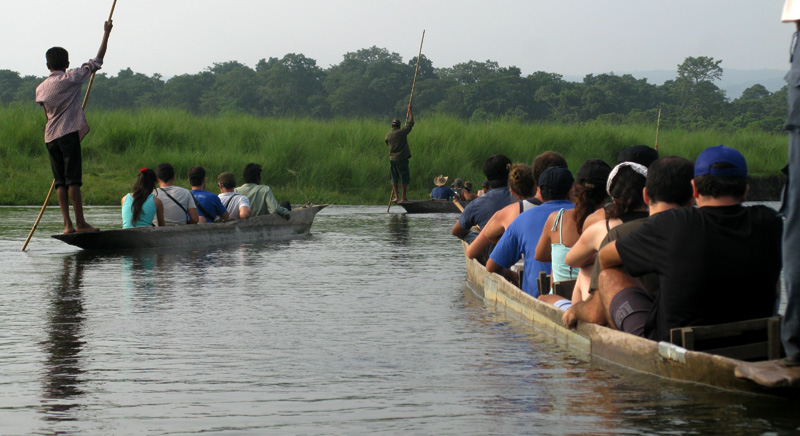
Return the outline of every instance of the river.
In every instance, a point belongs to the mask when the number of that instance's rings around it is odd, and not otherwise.
[[[322,435],[337,434],[536,435],[800,435],[800,402],[730,392],[662,379],[591,361],[588,356],[555,343],[552,338],[489,309],[465,285],[465,266],[459,243],[449,233],[457,215],[405,215],[399,207],[387,215],[385,207],[331,206],[318,215],[309,237],[294,241],[128,254],[89,255],[48,237],[62,228],[57,208],[51,206],[26,252],[19,251],[39,208],[0,207],[0,247],[4,256],[0,274],[0,435],[105,434],[169,435],[208,434],[242,435],[259,434]],[[87,219],[101,228],[119,228],[119,208],[88,207]]]

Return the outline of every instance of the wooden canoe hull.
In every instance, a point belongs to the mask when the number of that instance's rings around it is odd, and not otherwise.
[[[562,342],[600,359],[632,369],[675,380],[691,382],[729,390],[793,397],[800,397],[800,368],[786,368],[771,361],[769,368],[780,373],[776,378],[779,382],[759,384],[765,379],[749,375],[758,372],[767,362],[752,363],[706,353],[686,350],[672,344],[650,340],[594,324],[580,322],[575,330],[565,328],[562,323],[563,311],[530,296],[497,274],[490,273],[478,261],[465,257],[467,266],[467,276],[473,290],[479,291],[486,304],[513,317],[547,332]],[[462,241],[464,251],[468,245]]]
[[[439,200],[413,200],[398,203],[398,205],[402,207],[409,213],[460,213],[461,211],[455,203],[451,201]],[[462,207],[466,207],[469,201],[459,201]]]
[[[287,220],[275,214],[263,215],[247,219],[209,224],[156,227],[142,227],[92,232],[51,235],[54,238],[86,250],[128,250],[173,247],[220,245],[234,243],[286,240],[302,237],[308,234],[316,214],[327,205],[318,205],[291,210],[291,219]]]

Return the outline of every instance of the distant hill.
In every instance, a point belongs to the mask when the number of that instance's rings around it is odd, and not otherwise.
[[[725,90],[728,98],[732,100],[740,97],[744,90],[756,84],[761,84],[771,92],[774,92],[780,89],[786,84],[784,78],[786,71],[772,69],[750,70],[725,69],[722,78],[716,85]],[[653,70],[651,71],[639,71],[613,72],[618,75],[630,74],[638,79],[646,78],[649,83],[660,85],[666,81],[675,79],[678,76],[676,70]],[[583,82],[583,77],[573,76],[564,76],[564,80],[579,82]]]

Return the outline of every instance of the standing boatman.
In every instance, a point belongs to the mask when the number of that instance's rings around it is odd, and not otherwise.
[[[414,121],[411,104],[408,105],[408,114],[405,127],[401,128],[401,121],[396,118],[392,120],[391,125],[392,130],[387,133],[385,139],[386,144],[390,147],[390,174],[393,192],[391,202],[398,202],[398,184],[401,184],[401,194],[399,201],[403,202],[407,201],[407,190],[410,180],[409,161],[411,154],[407,138],[414,125]]]
[[[797,44],[800,33],[800,1],[786,0],[783,11],[782,22],[795,22],[796,31],[793,35],[790,50],[790,58],[791,68],[786,77],[788,84],[788,116],[784,128],[789,131],[789,158],[787,186],[784,191],[781,211],[785,217],[782,252],[783,258],[784,280],[788,298],[782,328],[782,339],[787,356],[784,362],[788,365],[800,365],[800,86],[800,49]]]

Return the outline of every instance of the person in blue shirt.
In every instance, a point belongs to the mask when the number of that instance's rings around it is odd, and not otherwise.
[[[197,208],[200,218],[200,223],[204,222],[213,223],[218,217],[225,221],[229,220],[229,213],[219,198],[217,194],[212,193],[205,190],[206,184],[206,174],[205,169],[201,166],[195,166],[189,169],[188,177],[191,188],[191,193]]]
[[[445,186],[448,178],[447,176],[440,175],[434,178],[434,184],[437,186],[431,191],[430,196],[431,199],[441,200],[452,201],[456,194],[453,190]]]
[[[508,270],[524,256],[524,269],[521,286],[523,291],[535,297],[539,297],[539,291],[536,280],[541,270],[550,275],[551,271],[551,262],[535,261],[535,252],[545,224],[550,214],[561,209],[573,209],[574,205],[569,199],[574,180],[570,171],[564,167],[550,167],[541,174],[538,183],[538,190],[544,203],[520,214],[508,227],[492,252],[486,265],[488,272],[496,272],[506,277],[513,277],[515,273]]]
[[[488,158],[484,163],[482,169],[489,182],[490,191],[474,200],[468,204],[453,227],[451,233],[455,236],[470,243],[477,237],[478,233],[469,231],[473,226],[484,227],[496,212],[508,205],[516,202],[517,198],[510,192],[508,185],[508,177],[512,162],[506,155],[496,154]]]

